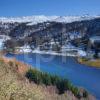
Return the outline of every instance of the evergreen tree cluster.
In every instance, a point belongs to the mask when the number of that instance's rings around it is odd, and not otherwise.
[[[69,80],[61,78],[55,75],[51,75],[47,73],[41,72],[35,69],[29,69],[27,73],[26,72],[26,77],[31,81],[29,82],[34,82],[39,85],[39,84],[43,84],[47,86],[53,85],[51,86],[56,86],[59,92],[59,94],[61,94],[66,93],[64,92],[68,90],[72,91],[72,92],[75,96],[79,98],[84,97],[84,98],[88,96],[87,90],[86,92],[84,89],[83,93],[80,93],[80,92],[79,88],[78,88],[74,86],[73,85]]]

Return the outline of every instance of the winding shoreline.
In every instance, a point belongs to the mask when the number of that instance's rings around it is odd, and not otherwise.
[[[85,61],[84,59],[80,58],[78,58],[77,61],[78,63],[91,67],[95,68],[100,69],[100,59],[91,60]]]
[[[93,61],[95,60],[91,61],[93,60],[87,61],[83,61],[81,57],[81,56],[78,55],[78,54],[64,53],[59,52],[59,53],[52,51],[45,51],[35,50],[30,52],[29,51],[25,52],[10,52],[10,54],[28,54],[32,53],[35,54],[40,54],[53,55],[57,56],[70,57],[75,57],[77,62],[77,63],[88,66],[89,67],[93,67],[99,69],[100,69],[100,64],[98,64],[100,60],[100,58],[98,62],[98,60]],[[5,56],[5,55],[8,53],[4,51],[0,51],[1,52],[4,52],[2,54],[0,53],[0,54]],[[97,63],[96,64],[96,62],[97,62]],[[91,65],[91,63],[92,63],[92,64]],[[95,63],[95,64],[94,65],[94,63]]]

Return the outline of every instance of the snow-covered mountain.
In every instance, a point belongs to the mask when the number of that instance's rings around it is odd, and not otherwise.
[[[31,25],[44,22],[48,21],[53,22],[51,21],[57,22],[61,22],[68,23],[76,21],[79,21],[92,19],[100,17],[100,16],[47,16],[41,15],[39,16],[33,16],[19,17],[8,17],[10,18],[4,17],[0,17],[0,22],[5,23],[12,23],[16,22],[20,23],[25,22],[30,22],[29,25]]]
[[[40,50],[45,50],[49,51],[49,50],[53,51],[57,51],[57,52],[69,50],[69,47],[72,48],[72,51],[74,50],[75,55],[78,47],[78,50],[86,50],[87,48],[87,44],[91,36],[100,36],[100,16],[46,16],[42,15],[40,16],[29,16],[25,17],[9,18],[3,18],[5,17],[0,18],[0,35],[5,35],[10,36],[11,40],[9,41],[5,41],[5,43],[7,43],[8,48],[19,47],[23,48],[30,51],[30,47],[33,51],[33,49],[40,48]],[[72,44],[71,45],[67,45],[70,44]],[[75,48],[73,48],[74,45]],[[3,43],[2,40],[1,42]],[[70,46],[72,45],[72,47]],[[61,48],[62,47],[64,48]]]

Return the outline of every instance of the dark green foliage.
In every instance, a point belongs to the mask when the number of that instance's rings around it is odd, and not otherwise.
[[[83,95],[83,97],[87,98],[86,97],[88,96],[88,92],[84,90]]]
[[[51,76],[51,81],[52,85],[55,85],[53,86],[57,85],[58,81],[60,81],[60,78],[57,76]]]
[[[44,83],[47,87],[47,85],[51,85],[51,79],[50,75],[46,74],[45,72],[43,75],[42,73],[42,79],[43,85]]]
[[[62,80],[59,80],[57,83],[57,87],[59,91],[59,95],[60,94],[64,93],[67,89],[67,86],[66,81]]]
[[[36,70],[31,70],[31,69],[26,73],[26,77],[31,81],[35,81],[33,82],[38,83],[39,83],[38,79],[39,81],[38,76],[39,78],[38,74],[39,75]]]
[[[51,85],[56,86],[59,91],[59,94],[63,94],[64,92],[68,90],[72,91],[73,94],[77,97],[79,97],[79,89],[71,84],[67,79],[63,79],[57,76],[55,76],[45,73],[38,71],[34,69],[35,70],[31,69],[27,71],[29,72],[26,73],[26,77],[31,81],[36,83],[37,84],[45,84],[46,86]],[[87,92],[85,91],[84,90],[83,96],[86,97],[88,96]]]
[[[94,58],[96,59],[100,58],[99,57],[98,51],[99,52],[96,48],[95,51]]]
[[[72,93],[76,96],[78,96],[79,92],[78,88],[73,86],[71,87]]]

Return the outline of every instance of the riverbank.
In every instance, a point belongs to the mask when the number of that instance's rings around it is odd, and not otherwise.
[[[30,65],[34,68],[35,68],[43,72],[46,72],[52,75],[56,75],[61,77],[64,78],[68,79],[75,85],[81,87],[83,87],[91,93],[98,98],[100,98],[100,94],[99,96],[100,90],[100,86],[99,88],[100,83],[100,79],[99,77],[100,73],[100,69],[95,68],[86,66],[86,65],[81,64],[77,63],[76,58],[75,56],[75,58],[71,57],[64,57],[64,59],[62,59],[62,56],[46,55],[36,54],[30,53],[32,54],[20,54],[16,55],[11,54],[7,54],[6,57],[11,58],[15,58],[19,61],[26,63]],[[44,59],[41,59],[41,57],[42,55]],[[46,59],[51,57],[53,58],[51,59]],[[94,84],[96,84],[95,87],[94,89]]]
[[[100,59],[95,59],[89,60],[85,58],[78,58],[78,63],[82,64],[93,67],[100,68]]]
[[[74,53],[70,53],[64,52],[65,53],[61,52],[49,51],[44,51],[36,50],[32,50],[34,51],[29,51],[21,52],[17,51],[13,52],[9,52],[12,54],[31,54],[29,53],[38,54],[46,54],[51,55],[64,56],[75,57],[79,56],[78,55]]]
[[[16,55],[21,54],[32,54],[30,53],[37,54],[41,54],[45,55],[43,54],[50,55],[58,56],[69,57],[76,57],[76,58],[78,62],[78,63],[82,64],[93,67],[100,68],[100,59],[88,60],[85,58],[81,58],[78,54],[68,53],[63,53],[59,52],[59,53],[52,51],[47,51],[33,50],[35,51],[27,52],[29,51],[25,52],[17,52],[19,51],[12,53],[11,51],[11,54],[18,54]],[[6,51],[5,54],[3,51],[2,55],[6,55]],[[0,52],[0,54],[1,54],[1,53]]]
[[[4,75],[3,77],[7,74],[7,77],[8,76],[6,81],[2,84],[4,84],[8,85],[8,83],[10,84],[9,87],[10,87],[14,86],[13,87],[12,89],[8,88],[10,89],[9,96],[11,92],[12,94],[14,90],[14,94],[17,90],[17,93],[13,95],[15,96],[13,97],[12,96],[11,94],[11,98],[16,98],[18,99],[14,99],[14,100],[18,100],[19,99],[17,98],[22,98],[21,93],[22,90],[24,95],[25,94],[25,95],[22,100],[28,100],[30,98],[32,98],[32,94],[35,95],[37,95],[37,99],[33,99],[36,100],[40,100],[40,98],[42,98],[43,100],[47,100],[44,98],[48,98],[49,96],[49,100],[56,100],[54,99],[61,100],[61,99],[64,100],[68,99],[73,100],[77,100],[79,99],[75,97],[71,91],[67,90],[64,94],[60,95],[57,92],[57,88],[56,90],[55,86],[46,86],[46,87],[42,85],[38,85],[39,93],[37,89],[36,90],[37,85],[32,82],[31,84],[27,79],[26,79],[24,75],[25,75],[25,73],[30,69],[30,65],[29,67],[28,65],[11,58],[11,59],[5,57],[1,57],[0,60],[0,75],[2,74],[3,76],[3,70],[5,74]],[[95,100],[95,98],[89,94],[88,98],[86,99],[91,100]],[[4,87],[2,91],[0,91],[0,94],[2,93],[1,92],[6,91],[7,94],[5,95],[8,95],[8,91],[7,93],[6,88],[4,90]],[[23,85],[24,86],[22,89],[21,87],[21,91],[20,89],[18,90],[19,87]],[[8,74],[9,73],[5,73],[5,71],[5,70],[9,72],[10,76]],[[81,91],[82,94],[83,89],[79,90]],[[2,79],[0,78],[1,81],[0,82],[2,82]],[[8,82],[7,80],[12,80]],[[23,88],[26,90],[24,92]],[[41,93],[41,97],[40,97],[40,91]],[[29,98],[28,97],[28,95],[30,95]],[[27,96],[26,94],[24,93],[27,93]],[[1,98],[1,94],[0,96],[0,98]],[[83,100],[85,99],[84,97]],[[13,81],[12,79],[13,77]],[[2,85],[1,87],[3,87]],[[25,99],[26,97],[27,99]],[[3,99],[1,100],[5,100]],[[35,94],[36,93],[38,94]],[[3,97],[4,98],[3,96],[2,99]]]
[[[69,53],[63,53],[59,52],[59,53],[52,51],[43,51],[36,50],[32,51],[32,53],[43,54],[55,55],[60,56],[65,56],[76,57],[78,55]]]
[[[30,67],[25,64],[20,62],[15,59],[9,59],[5,57],[1,57],[0,60],[0,76],[3,76],[1,77],[0,78],[0,100],[27,100],[31,99],[29,100],[47,100],[48,97],[48,100],[59,100],[63,99],[61,100],[66,100],[66,98],[72,100],[72,99],[75,100],[79,100],[69,91],[65,94],[61,95],[57,94],[57,92],[55,91],[57,91],[55,87],[51,86],[47,86],[47,87],[43,85],[38,85],[33,82],[27,81],[29,80],[25,77],[25,73],[29,70],[27,69]]]

